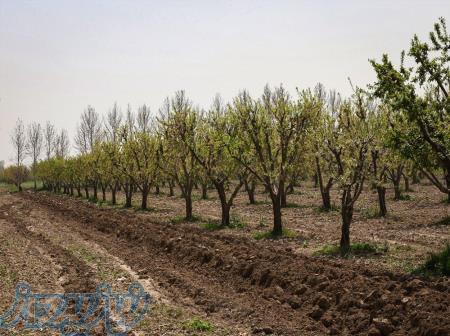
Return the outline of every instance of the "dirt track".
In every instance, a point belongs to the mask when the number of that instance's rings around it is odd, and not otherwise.
[[[120,269],[131,268],[125,278],[131,278],[136,275],[171,305],[194,315],[204,316],[219,327],[212,333],[217,335],[260,334],[290,335],[363,334],[378,335],[391,333],[398,335],[450,335],[450,279],[429,281],[386,271],[375,271],[356,264],[350,260],[335,260],[307,257],[277,242],[259,242],[243,237],[235,237],[216,232],[208,232],[189,225],[173,224],[165,220],[151,222],[139,213],[121,209],[103,209],[77,199],[40,193],[10,194],[1,194],[0,220],[14,223],[15,230],[52,256],[54,264],[61,265],[59,273],[55,277],[64,290],[91,290],[101,273],[80,253],[83,249],[74,249],[70,242],[73,236],[81,237],[85,248],[92,248],[104,257],[104,264],[112,263]],[[172,319],[158,315],[141,331],[146,335],[173,334],[166,330],[162,331],[156,318],[166,318],[166,324],[172,323]],[[190,334],[181,330],[170,330],[175,334]],[[116,280],[120,275],[110,271],[112,280]],[[52,278],[47,285],[52,288]]]

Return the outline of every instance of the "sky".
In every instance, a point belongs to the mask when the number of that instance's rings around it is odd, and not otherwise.
[[[369,63],[368,59],[379,59],[383,53],[388,53],[395,60],[399,59],[400,52],[408,47],[414,33],[425,39],[440,15],[450,21],[450,1],[378,0],[342,0],[290,1],[286,0],[186,1],[116,1],[82,0],[36,1],[0,0],[0,161],[13,162],[13,151],[10,136],[18,117],[26,123],[51,121],[59,129],[64,128],[68,130],[74,154],[73,139],[80,115],[89,103],[104,116],[116,101],[124,111],[128,102],[134,109],[145,103],[156,114],[165,97],[172,95],[176,90],[184,89],[191,100],[202,107],[208,107],[216,93],[220,93],[225,100],[229,100],[244,88],[255,96],[260,95],[266,83],[273,86],[283,84],[294,96],[296,87],[301,89],[311,87],[319,82],[346,95],[351,93],[348,77],[355,85],[364,86],[375,81],[374,72]]]

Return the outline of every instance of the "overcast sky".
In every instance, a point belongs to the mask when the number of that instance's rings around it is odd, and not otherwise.
[[[402,49],[407,48],[414,33],[425,38],[440,15],[450,20],[450,1],[377,0],[331,1],[244,1],[206,1],[34,1],[0,0],[0,160],[11,161],[13,152],[9,137],[18,117],[26,123],[37,121],[44,124],[48,119],[59,128],[66,128],[69,132],[72,144],[76,125],[81,113],[88,104],[104,115],[116,100],[124,108],[128,102],[134,108],[146,102],[155,113],[165,97],[180,89],[185,89],[188,95],[195,103],[207,107],[216,93],[220,93],[227,100],[244,88],[256,95],[260,94],[265,84],[278,85],[282,83],[292,92],[295,87],[306,88],[321,82],[328,88],[334,88],[345,94],[350,94],[348,76],[355,84],[364,85],[374,81],[374,73],[367,60],[380,57],[387,52],[397,60]]]

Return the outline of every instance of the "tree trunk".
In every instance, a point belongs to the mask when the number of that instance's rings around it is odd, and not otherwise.
[[[172,197],[174,196],[174,187],[173,183],[170,183],[169,181],[169,196]]]
[[[33,176],[34,180],[34,189],[36,192],[37,188],[37,183],[36,178],[37,177]]]
[[[115,183],[112,187],[111,185],[111,201],[112,205],[116,205],[117,202],[116,197],[116,186]]]
[[[202,183],[201,186],[202,193],[202,197],[200,197],[204,200],[208,199],[207,190],[207,185],[206,183]]]
[[[230,207],[228,204],[226,197],[225,187],[223,183],[216,183],[215,186],[217,190],[220,202],[221,202],[222,217],[221,218],[221,226],[225,227],[230,225]]]
[[[293,192],[294,194],[294,183],[292,182],[290,182],[286,189],[286,193],[292,194]]]
[[[73,185],[70,185],[70,196],[74,196],[74,189]]]
[[[340,247],[340,251],[342,256],[343,256],[347,255],[350,250],[350,225],[352,220],[353,212],[353,206],[349,205],[347,205],[343,203],[341,210],[342,220],[341,234]]]
[[[403,174],[405,188],[405,192],[409,192],[411,191],[410,187],[409,178],[406,174]]]
[[[412,174],[412,182],[413,184],[417,184],[421,182],[420,181],[417,170],[415,169],[413,169]]]
[[[123,205],[127,208],[130,208],[132,205],[132,197],[133,189],[131,184],[127,183],[124,186],[125,198],[126,196],[125,205]]]
[[[378,186],[377,189],[379,205],[380,216],[385,217],[387,213],[386,200],[385,193],[386,195],[386,188],[382,186]]]
[[[90,195],[89,194],[89,189],[86,185],[85,187],[84,190],[85,188],[85,193],[86,199],[89,199]]]
[[[277,195],[271,195],[272,204],[273,210],[273,226],[272,235],[275,236],[281,236],[282,234],[282,222],[281,205],[281,201],[280,194],[275,194]]]
[[[450,170],[449,169],[446,173],[445,177],[446,183],[447,188],[449,191],[447,194],[447,201],[450,205]]]
[[[147,209],[148,197],[148,196],[150,189],[149,185],[146,183],[144,183],[142,189],[142,193],[141,208],[142,210],[146,210]]]
[[[192,221],[193,219],[192,199],[192,186],[187,186],[185,194],[185,208],[186,214],[185,219],[188,221]]]
[[[102,193],[102,201],[106,201],[106,187],[102,185],[101,187]]]
[[[399,181],[394,181],[394,200],[398,201],[399,200],[401,199],[401,194],[400,185]]]
[[[327,183],[326,187],[323,182],[323,178],[320,166],[319,158],[317,156],[316,158],[316,175],[320,190],[323,204],[323,208],[326,212],[331,210],[331,203],[330,190],[332,186],[332,181],[334,181],[330,178]]]
[[[255,192],[256,184],[254,181],[250,181],[250,184],[246,178],[244,181],[244,183],[245,189],[247,193],[249,201],[249,204],[255,204]]]
[[[98,199],[98,187],[96,182],[95,181],[93,188],[93,198],[96,202]]]
[[[316,172],[313,177],[314,183],[314,188],[317,188],[318,186],[318,181],[319,183],[318,178],[318,176]]]
[[[77,185],[76,190],[77,188],[77,197],[82,197],[81,189],[80,185]]]
[[[331,201],[330,192],[330,188],[324,188],[321,192],[322,199],[323,205],[323,209],[326,211],[330,211],[331,209]]]
[[[285,184],[284,180],[281,180],[279,184],[280,202],[282,208],[288,207],[287,206],[287,198],[285,190]]]
[[[155,195],[160,195],[160,188],[159,184],[156,184],[155,189]]]

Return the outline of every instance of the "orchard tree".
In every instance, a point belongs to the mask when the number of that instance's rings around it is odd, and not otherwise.
[[[160,111],[160,117],[159,122],[161,127],[159,131],[160,137],[163,141],[159,149],[162,160],[160,168],[174,180],[180,188],[185,201],[185,219],[191,221],[194,219],[192,207],[192,192],[198,173],[198,164],[192,152],[186,144],[189,140],[180,138],[180,134],[184,134],[192,136],[192,132],[185,133],[184,128],[188,127],[189,129],[196,128],[193,124],[197,121],[193,117],[193,108],[192,103],[186,96],[185,91],[177,91],[172,99],[166,99]]]
[[[335,168],[335,179],[340,191],[341,203],[341,219],[342,217],[340,248],[342,255],[346,255],[350,250],[350,226],[353,218],[354,206],[362,191],[369,167],[370,162],[368,152],[373,138],[368,122],[371,100],[360,89],[356,89],[353,99],[342,102],[335,116],[332,131],[329,138],[325,141],[332,155]]]
[[[126,142],[123,149],[124,159],[127,162],[131,162],[134,169],[130,170],[124,169],[126,166],[122,168],[122,173],[126,174],[137,188],[141,191],[142,196],[141,201],[141,209],[146,210],[148,206],[148,197],[150,190],[156,179],[158,173],[157,158],[159,147],[157,136],[149,134],[148,129],[146,132],[142,131],[136,132],[131,139]]]
[[[384,106],[378,106],[373,113],[368,116],[369,127],[375,135],[370,150],[371,169],[370,174],[371,186],[377,190],[379,210],[379,215],[384,218],[388,213],[386,202],[386,190],[385,181],[388,167],[386,161],[389,157],[390,153],[390,149],[386,144],[387,130],[389,129],[388,116],[387,112]]]
[[[401,56],[401,63],[398,68],[394,66],[387,55],[383,55],[381,62],[371,61],[377,75],[377,82],[373,85],[374,93],[393,108],[395,115],[397,128],[392,140],[394,145],[399,148],[403,157],[410,159],[419,167],[424,175],[441,191],[447,194],[450,203],[450,101],[449,97],[450,85],[450,36],[447,30],[445,19],[441,18],[434,26],[434,30],[429,34],[430,42],[422,42],[416,34],[413,38],[408,54],[413,64],[410,68],[404,65],[405,51]],[[440,179],[437,170],[443,170],[445,177],[445,183]]]
[[[215,188],[218,194],[221,205],[221,226],[230,226],[230,211],[234,200],[244,183],[248,170],[233,159],[226,147],[228,141],[229,127],[229,119],[226,113],[226,109],[221,97],[217,95],[214,99],[211,107],[206,115],[194,110],[184,118],[184,126],[179,128],[181,138],[189,149],[195,159],[205,172],[206,176]],[[241,177],[236,184],[231,183],[239,176]],[[228,188],[231,192],[227,195]]]
[[[273,224],[272,235],[277,236],[281,235],[283,228],[282,224],[281,201],[288,175],[288,168],[296,159],[304,143],[310,124],[310,107],[305,96],[301,94],[297,102],[293,101],[285,89],[281,86],[272,90],[266,86],[262,97],[258,100],[254,100],[247,91],[241,92],[234,100],[231,113],[231,117],[235,125],[236,135],[229,136],[229,149],[232,157],[251,172],[265,187],[268,191],[272,202],[273,214]]]
[[[330,192],[335,180],[336,175],[333,152],[330,151],[330,147],[336,147],[338,133],[334,132],[336,124],[336,119],[338,112],[341,107],[342,100],[340,94],[335,91],[331,91],[327,94],[322,84],[318,84],[314,90],[314,96],[319,107],[314,124],[315,130],[311,137],[312,146],[314,154],[315,177],[321,194],[322,202],[322,209],[329,212],[332,208]]]

